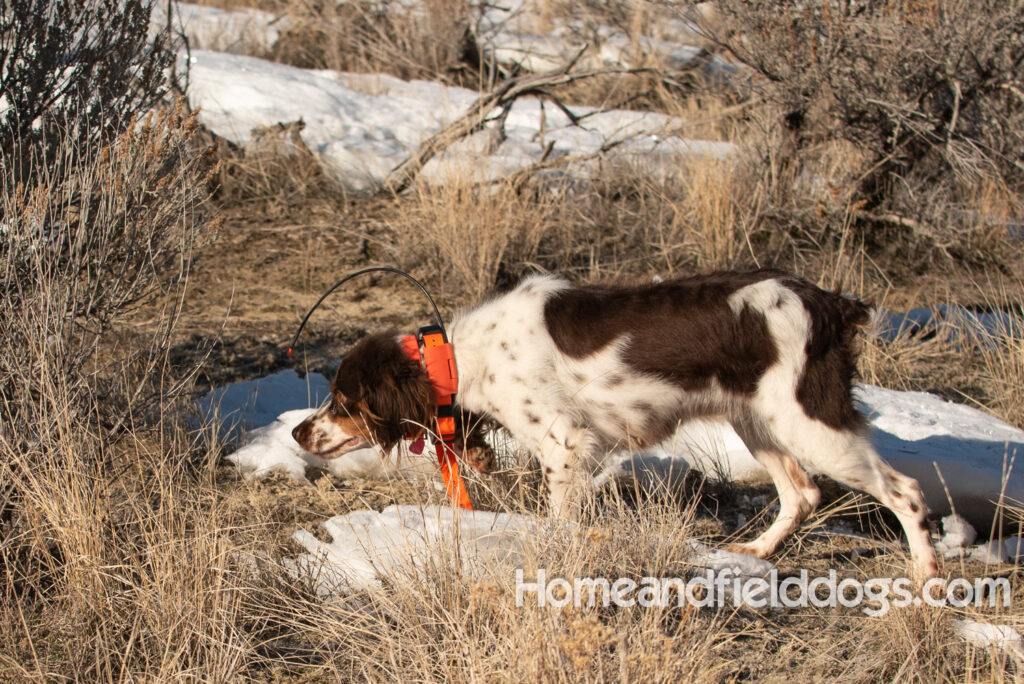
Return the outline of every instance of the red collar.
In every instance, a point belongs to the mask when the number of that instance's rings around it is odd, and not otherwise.
[[[472,510],[472,506],[466,489],[459,472],[459,467],[452,447],[455,436],[454,402],[458,387],[458,378],[453,349],[440,328],[436,326],[420,328],[418,335],[408,335],[400,338],[400,345],[407,357],[420,363],[427,375],[433,390],[437,409],[436,432],[438,438],[435,444],[439,464],[449,497],[460,508]]]

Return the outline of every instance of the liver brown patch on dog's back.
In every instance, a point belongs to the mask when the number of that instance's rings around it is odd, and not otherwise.
[[[549,333],[561,352],[572,358],[585,358],[628,334],[629,341],[623,352],[623,360],[636,371],[668,380],[689,391],[705,390],[714,378],[728,391],[748,394],[753,392],[766,369],[777,360],[777,352],[763,315],[745,306],[737,315],[727,304],[729,295],[745,286],[781,275],[771,270],[747,273],[722,273],[631,288],[580,287],[556,293],[545,302],[544,317]]]

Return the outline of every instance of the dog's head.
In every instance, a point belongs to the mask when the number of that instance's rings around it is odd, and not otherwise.
[[[406,357],[394,333],[380,333],[364,338],[344,357],[332,384],[330,401],[293,430],[293,437],[306,450],[322,458],[332,458],[373,443],[388,451],[405,437],[414,437],[434,416],[435,402],[429,381],[418,362]]]
[[[419,362],[408,357],[402,349],[395,332],[371,335],[361,340],[343,359],[332,384],[330,402],[292,430],[293,438],[306,450],[322,458],[331,459],[374,443],[388,452],[403,439],[414,439],[424,434],[424,428],[432,425],[436,410],[434,395],[429,381]],[[494,464],[494,454],[474,429],[466,429],[471,423],[464,420],[455,422],[463,428],[456,437],[455,451],[473,467],[482,472],[490,472]]]

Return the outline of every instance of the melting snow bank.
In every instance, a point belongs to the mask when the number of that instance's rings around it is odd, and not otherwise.
[[[587,51],[578,61],[583,67],[592,68],[608,65],[644,66],[652,63],[661,63],[668,71],[698,68],[706,78],[721,80],[731,76],[739,70],[737,64],[705,52],[698,45],[704,42],[693,20],[709,11],[708,3],[696,7],[680,8],[679,16],[658,16],[651,26],[652,36],[631,36],[619,28],[552,17],[543,4],[529,0],[512,0],[500,3],[478,3],[482,11],[476,31],[481,50],[485,56],[504,66],[534,72],[541,72],[557,68],[575,57],[584,43],[593,43],[596,49]],[[683,13],[691,13],[691,20],[683,19]]]
[[[934,513],[950,513],[950,497],[958,513],[978,528],[988,532],[1000,501],[1020,505],[1024,502],[1024,432],[974,408],[946,401],[935,395],[919,392],[902,392],[860,384],[856,391],[862,410],[868,415],[874,444],[888,463],[901,472],[918,480],[928,505]]]
[[[383,579],[391,583],[420,582],[418,573],[430,564],[441,564],[457,558],[462,564],[462,570],[470,575],[506,573],[521,565],[538,542],[572,530],[573,526],[567,522],[508,513],[460,510],[447,507],[390,506],[382,511],[356,511],[327,520],[320,525],[332,539],[329,543],[321,542],[308,531],[299,529],[292,537],[309,552],[285,562],[293,576],[310,578],[321,597],[378,587]],[[742,577],[766,577],[774,566],[768,562],[745,555],[710,548],[695,541],[689,541],[686,562],[697,569],[723,570],[728,567]]]
[[[358,193],[373,190],[428,137],[465,112],[478,96],[471,90],[423,81],[406,82],[386,75],[366,75],[298,68],[249,57],[201,50],[191,51],[189,100],[193,107],[200,107],[199,120],[217,134],[241,146],[248,144],[255,129],[300,119],[306,124],[301,137],[345,186]],[[599,112],[590,107],[573,107],[574,114],[583,118],[577,127],[562,110],[535,98],[519,98],[512,107],[504,124],[504,139],[487,129],[458,142],[423,168],[422,177],[429,182],[441,183],[462,176],[479,182],[506,175],[542,159],[550,143],[549,155],[587,155],[613,143],[620,143],[610,154],[642,158],[646,168],[677,163],[681,155],[725,157],[734,149],[729,143],[685,140],[670,135],[679,120],[659,113],[622,110]]]
[[[867,385],[858,385],[854,392],[861,410],[868,418],[873,443],[885,460],[899,471],[918,480],[930,509],[937,514],[950,513],[950,496],[958,512],[979,529],[990,530],[999,500],[1019,506],[1024,500],[1024,463],[1015,466],[1015,458],[1024,459],[1024,432],[974,408],[949,402],[937,396],[919,392],[903,392]],[[730,425],[718,421],[698,420],[684,425],[665,443],[640,454],[613,454],[602,480],[637,473],[641,482],[668,478],[684,472],[677,459],[681,458],[710,477],[740,481],[767,481],[770,477],[754,458]]]

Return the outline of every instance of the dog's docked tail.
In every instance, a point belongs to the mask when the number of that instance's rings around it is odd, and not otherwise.
[[[852,343],[857,334],[863,329],[872,327],[870,325],[875,318],[876,310],[872,305],[852,295],[835,293],[838,300],[839,313],[843,330],[843,343],[848,345]]]

